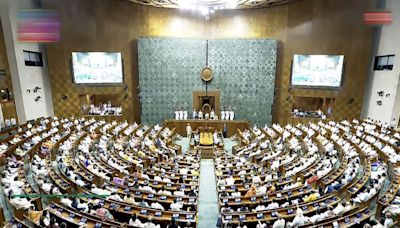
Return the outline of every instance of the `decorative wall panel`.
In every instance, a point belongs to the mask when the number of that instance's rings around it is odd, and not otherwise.
[[[214,78],[208,85],[208,90],[221,90],[221,106],[225,108],[231,107],[236,113],[235,119],[248,119],[253,123],[260,124],[271,123],[272,118],[271,111],[274,91],[277,47],[277,41],[270,39],[230,39],[212,40],[161,38],[141,38],[138,43],[139,47],[139,74],[140,96],[142,108],[142,122],[154,124],[168,118],[172,118],[175,107],[179,107],[190,112],[192,105],[192,93],[196,90],[206,90],[205,84],[200,78],[200,72],[205,65],[208,53],[208,65],[214,70]],[[206,49],[208,41],[208,52]]]
[[[268,37],[279,41],[275,83],[276,95],[273,111],[273,121],[283,124],[297,120],[290,117],[293,97],[332,97],[336,99],[332,119],[355,118],[359,117],[363,101],[365,80],[370,64],[373,27],[365,25],[360,15],[375,8],[376,0],[310,0],[296,1],[290,4],[259,9],[239,10],[225,10],[217,11],[206,21],[202,15],[187,11],[144,6],[127,1],[71,0],[41,0],[44,8],[57,10],[60,15],[62,40],[58,43],[47,44],[47,52],[55,115],[61,116],[80,115],[79,94],[93,93],[122,94],[125,117],[130,121],[140,121],[140,104],[138,98],[138,90],[139,78],[137,37],[173,37],[200,38],[204,40],[234,38],[263,38]],[[338,90],[304,89],[290,89],[290,76],[291,62],[294,54],[345,54],[345,66],[343,86]],[[124,62],[124,73],[126,89],[122,86],[104,87],[89,87],[77,86],[72,83],[70,59],[72,51],[122,51]],[[68,95],[68,99],[63,101],[63,95]]]
[[[173,118],[174,109],[178,107],[188,110],[192,108],[192,91],[203,89],[203,83],[200,79],[199,75],[206,62],[206,41],[198,39],[160,38],[140,38],[138,41],[139,81],[142,122],[152,124],[158,123],[168,118]]]
[[[235,112],[235,119],[246,119],[250,121],[254,124],[263,125],[266,123],[270,124],[272,120],[272,114],[271,112],[273,101],[275,83],[277,48],[277,41],[270,39],[217,39],[208,41],[208,65],[214,70],[214,77],[209,86],[211,90],[221,89],[221,105],[225,108],[231,107]]]

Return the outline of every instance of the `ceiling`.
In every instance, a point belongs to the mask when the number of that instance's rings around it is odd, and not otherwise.
[[[289,2],[298,1],[300,0],[237,0],[237,6],[235,6],[235,9],[240,9],[259,8],[268,7],[287,3]],[[129,1],[145,5],[168,8],[179,8],[182,3],[182,0],[129,0]],[[195,4],[200,4],[210,8],[220,6],[225,4],[229,4],[233,0],[183,0]]]

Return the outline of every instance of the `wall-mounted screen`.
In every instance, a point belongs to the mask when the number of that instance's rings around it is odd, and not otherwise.
[[[72,57],[73,79],[75,84],[118,84],[123,83],[123,72],[121,54],[120,52],[73,52]]]
[[[316,87],[340,87],[342,82],[342,76],[344,60],[344,55],[294,55],[292,70],[291,85],[293,86]]]

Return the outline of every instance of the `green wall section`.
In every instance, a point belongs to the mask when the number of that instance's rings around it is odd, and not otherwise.
[[[214,77],[210,85],[210,89],[221,89],[221,106],[226,107],[231,107],[235,112],[235,119],[246,119],[258,125],[262,124],[271,123],[272,119],[271,108],[272,108],[274,92],[277,49],[277,41],[270,39],[219,39],[208,41],[208,64],[213,69]]]
[[[191,117],[192,101],[192,92],[196,90],[206,90],[206,84],[200,80],[200,72],[208,64],[213,69],[214,78],[208,85],[208,90],[221,90],[221,106],[225,108],[232,107],[235,111],[235,119],[247,119],[254,123],[259,125],[271,122],[272,118],[271,110],[273,101],[276,65],[277,41],[270,39],[225,39],[211,40],[171,38],[140,38],[138,42],[139,76],[139,84],[142,118],[142,122],[148,124],[154,124],[169,118],[174,118],[173,113],[176,107],[184,108],[189,111],[189,117]]]

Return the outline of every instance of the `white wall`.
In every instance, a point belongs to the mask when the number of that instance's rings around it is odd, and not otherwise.
[[[382,26],[381,33],[378,42],[378,47],[376,55],[386,55],[395,54],[395,60],[393,70],[389,71],[373,71],[368,79],[365,95],[362,116],[364,118],[368,117],[388,123],[394,118],[399,122],[400,100],[400,87],[399,83],[400,67],[400,0],[386,0],[386,9],[392,11],[392,17],[393,21],[391,25]],[[390,97],[381,97],[376,93],[379,91],[384,91],[385,95],[390,93]],[[377,101],[382,100],[382,106],[377,105]],[[371,70],[374,68],[372,63]]]
[[[0,15],[3,28],[8,60],[10,67],[10,71],[12,79],[13,89],[17,111],[19,122],[22,123],[35,118],[53,116],[54,114],[49,77],[47,67],[46,48],[45,44],[31,43],[23,43],[18,41],[16,12],[21,9],[32,9],[33,7],[31,0],[0,0]],[[44,65],[43,67],[25,66],[24,59],[23,50],[41,52],[43,57]],[[37,93],[33,93],[33,89],[37,86],[43,88]],[[37,96],[43,97],[38,102],[34,101]],[[31,93],[27,93],[27,89],[31,89]]]

